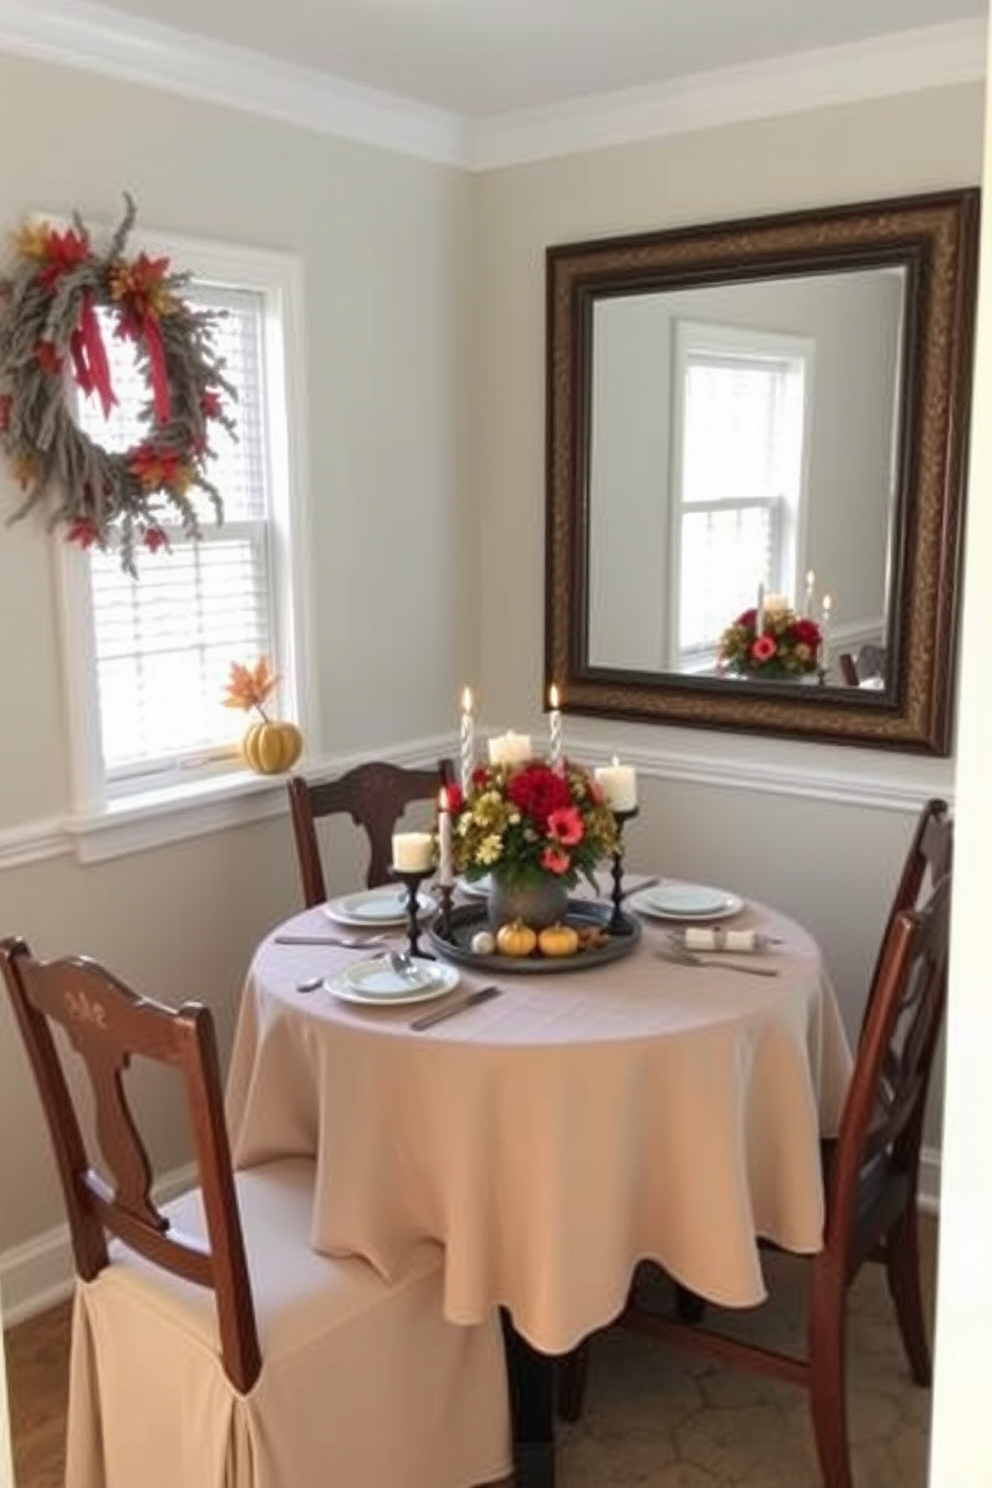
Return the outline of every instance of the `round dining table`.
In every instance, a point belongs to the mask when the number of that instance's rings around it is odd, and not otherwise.
[[[326,943],[348,934],[318,906],[281,925],[259,945],[246,978],[228,1080],[227,1109],[234,1161],[240,1169],[294,1153],[316,1156],[317,1177],[310,1243],[330,1255],[362,1255],[388,1280],[415,1244],[428,1237],[444,1247],[444,1310],[450,1321],[474,1325],[502,1307],[522,1344],[548,1356],[565,1353],[621,1311],[637,1263],[654,1260],[689,1291],[723,1305],[747,1307],[765,1298],[758,1237],[800,1254],[820,1249],[823,1220],[820,1137],[835,1134],[851,1069],[850,1050],[820,950],[804,928],[766,906],[746,902],[731,923],[774,940],[765,953],[712,954],[697,965],[668,960],[673,925],[644,916],[642,937],[625,958],[554,974],[533,970],[497,973],[460,966],[451,998],[495,981],[500,994],[420,1032],[412,1026],[420,1013],[446,1004],[366,1006],[342,999],[333,989],[348,965],[382,950]]]

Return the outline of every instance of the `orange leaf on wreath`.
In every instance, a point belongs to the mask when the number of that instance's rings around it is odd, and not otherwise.
[[[36,221],[27,223],[15,233],[14,240],[16,251],[19,256],[31,260],[43,260],[47,255],[47,246],[49,229],[46,223]]]
[[[61,234],[52,228],[47,235],[44,246],[44,256],[47,261],[46,266],[39,275],[39,282],[46,288],[51,288],[63,273],[86,262],[90,254],[90,245],[87,237],[70,229]]]

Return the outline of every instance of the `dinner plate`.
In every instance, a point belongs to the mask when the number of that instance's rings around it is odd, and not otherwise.
[[[324,913],[336,922],[353,926],[370,926],[406,925],[407,921],[407,892],[402,886],[387,885],[382,887],[350,894],[333,899],[323,906]],[[418,894],[418,919],[434,913],[437,907],[436,899],[424,892]]]
[[[743,906],[743,899],[725,890],[704,885],[674,882],[659,885],[631,894],[627,904],[638,913],[665,920],[700,922],[724,919],[739,913]]]
[[[354,963],[339,977],[325,983],[328,990],[342,1000],[368,1005],[399,1006],[431,1000],[446,995],[459,983],[459,973],[456,967],[442,963],[416,962],[414,971],[409,974],[400,974],[392,968],[387,958],[378,957]]]

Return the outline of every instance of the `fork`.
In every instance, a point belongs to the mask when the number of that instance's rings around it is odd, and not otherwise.
[[[666,949],[659,949],[657,953],[659,957],[673,964],[700,968],[723,969],[760,977],[776,977],[779,973],[778,968],[761,967],[748,965],[739,962],[727,961],[722,958],[704,958],[693,952],[672,946]]]

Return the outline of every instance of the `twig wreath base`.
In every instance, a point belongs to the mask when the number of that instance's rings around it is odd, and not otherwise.
[[[118,547],[124,569],[136,577],[136,552],[168,547],[167,523],[178,521],[186,535],[198,539],[201,529],[193,493],[199,489],[210,501],[218,522],[223,521],[223,500],[208,476],[210,423],[215,421],[234,434],[234,424],[224,405],[237,397],[212,346],[217,313],[192,309],[181,297],[191,275],[171,270],[169,259],[124,255],[137,211],[127,195],[124,217],[104,252],[96,252],[78,212],[64,233],[44,221],[27,224],[16,236],[14,269],[0,280],[0,447],[9,458],[25,499],[8,521],[16,521],[35,508],[47,509],[49,529],[63,528],[66,539],[81,546]],[[151,396],[142,410],[143,437],[126,452],[110,452],[82,431],[70,412],[71,378],[84,396],[98,398],[106,417],[115,403],[98,311],[111,319],[115,335],[131,342]]]

